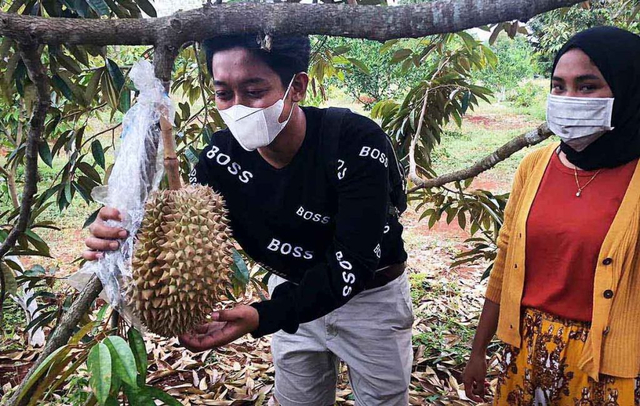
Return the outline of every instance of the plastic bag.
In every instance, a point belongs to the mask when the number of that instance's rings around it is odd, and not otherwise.
[[[96,187],[92,192],[92,196],[96,201],[119,210],[123,218],[122,222],[108,220],[107,225],[121,227],[129,231],[129,236],[121,242],[119,250],[106,253],[101,260],[85,263],[80,274],[97,274],[102,283],[108,302],[125,317],[136,324],[127,308],[124,295],[128,278],[131,277],[131,266],[135,237],[144,216],[144,204],[150,193],[158,188],[163,175],[163,147],[159,124],[159,120],[163,114],[169,122],[173,122],[174,108],[162,85],[161,81],[155,77],[153,67],[149,62],[142,60],[133,65],[129,75],[139,92],[137,102],[126,114],[123,120],[123,130],[114,165],[106,186]]]

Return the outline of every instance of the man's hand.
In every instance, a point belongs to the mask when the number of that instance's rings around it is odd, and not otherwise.
[[[118,249],[120,245],[119,239],[123,239],[127,237],[128,233],[125,229],[116,227],[109,227],[104,223],[108,220],[122,221],[122,216],[116,208],[104,207],[100,210],[96,219],[89,228],[91,236],[86,239],[85,243],[89,250],[84,251],[82,255],[85,259],[92,261],[103,257],[103,251],[114,251]]]
[[[259,316],[257,310],[251,306],[241,305],[229,310],[224,310],[214,313],[212,317],[214,321],[197,327],[194,332],[181,335],[178,337],[181,345],[193,352],[198,352],[214,348],[225,345],[257,329],[259,324]]]

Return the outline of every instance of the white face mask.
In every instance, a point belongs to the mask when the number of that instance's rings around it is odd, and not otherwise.
[[[219,110],[220,115],[239,144],[247,151],[252,151],[270,144],[289,122],[293,111],[293,105],[288,118],[280,124],[279,119],[284,109],[284,104],[295,77],[291,81],[285,93],[284,97],[276,102],[271,106],[264,108],[253,108],[238,104],[223,110]]]
[[[563,97],[549,94],[547,102],[547,122],[550,130],[576,151],[580,152],[607,132],[613,130],[611,126],[614,98]]]

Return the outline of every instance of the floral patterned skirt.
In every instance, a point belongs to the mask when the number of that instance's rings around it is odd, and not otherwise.
[[[523,342],[520,349],[507,345],[502,356],[497,391],[493,405],[526,406],[627,406],[640,405],[640,385],[638,379],[630,379],[601,376],[600,381],[596,382],[576,367],[590,328],[589,323],[564,320],[534,309],[526,309],[523,316],[522,325]]]

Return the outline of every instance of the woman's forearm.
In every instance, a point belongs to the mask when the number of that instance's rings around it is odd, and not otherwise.
[[[484,356],[487,348],[496,333],[498,322],[500,305],[489,300],[485,299],[484,305],[477,330],[474,338],[472,350],[472,355],[480,355]]]

